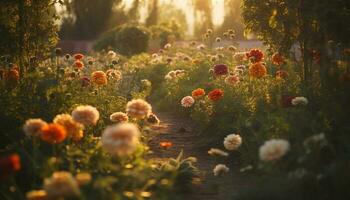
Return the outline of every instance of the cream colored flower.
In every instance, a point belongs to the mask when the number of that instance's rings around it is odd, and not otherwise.
[[[173,46],[169,43],[167,43],[164,47],[164,49],[169,49]]]
[[[141,99],[136,99],[128,102],[126,106],[126,112],[129,117],[140,119],[143,119],[150,115],[152,113],[152,109],[151,105],[147,102]]]
[[[225,165],[223,164],[219,164],[215,166],[213,170],[214,175],[217,176],[221,175],[225,173],[229,172],[229,168]]]
[[[185,74],[185,70],[178,70],[180,69],[174,71],[176,76],[177,77],[181,77]]]
[[[79,140],[83,137],[83,133],[84,125],[80,123],[75,121],[71,115],[67,114],[61,114],[59,115],[58,115],[54,118],[53,123],[58,124],[62,126],[66,129],[68,137],[71,137],[74,141],[78,141]]]
[[[36,137],[40,136],[40,131],[43,126],[47,125],[47,123],[41,119],[37,118],[35,119],[30,119],[26,121],[23,127],[23,130],[26,135],[27,136],[32,137]]]
[[[95,125],[99,119],[99,114],[98,110],[94,107],[92,106],[86,105],[84,106],[79,106],[74,109],[72,113],[72,116],[74,120],[85,125]]]
[[[110,69],[106,71],[106,73],[107,77],[116,81],[120,81],[122,79],[122,75],[121,71],[114,69]]]
[[[314,135],[309,137],[304,140],[303,145],[307,148],[313,145],[318,145],[323,146],[327,144],[328,143],[326,137],[324,133],[319,133],[321,134]]]
[[[205,49],[205,45],[201,44],[197,46],[197,49],[200,50],[204,50]]]
[[[222,150],[215,148],[211,148],[208,152],[209,155],[214,156],[222,156],[227,157],[229,154],[226,152]]]
[[[303,97],[296,97],[292,99],[292,105],[297,106],[304,106],[308,104],[308,102],[307,98]]]
[[[173,77],[168,74],[163,78],[168,81],[169,81],[173,79],[175,77]]]
[[[188,108],[186,107],[191,107],[195,102],[194,98],[191,96],[187,96],[183,98],[182,97],[181,104],[182,106]]]
[[[116,57],[118,55],[112,50],[110,50],[110,52],[109,50],[107,54],[109,59],[112,59]]]
[[[173,70],[167,73],[164,78],[167,80],[171,80],[177,78],[179,78],[185,75],[185,70],[181,70],[179,69],[177,70]]]
[[[242,143],[242,139],[239,135],[235,134],[231,134],[226,136],[223,143],[225,148],[230,151],[238,149],[241,145]]]
[[[58,172],[54,172],[52,176],[50,178],[46,178],[44,181],[44,188],[47,193],[49,197],[49,198],[56,199],[67,197],[71,197],[80,195],[80,191],[78,185],[78,184],[74,178],[71,173],[64,171],[60,171]]]
[[[113,122],[119,123],[124,122],[128,122],[129,118],[126,113],[120,112],[116,112],[110,115],[110,120]]]
[[[259,150],[259,156],[262,161],[272,161],[278,159],[282,157],[289,151],[290,147],[290,145],[288,141],[281,139],[272,139],[270,140],[265,142],[264,145],[261,146]]]
[[[138,127],[135,125],[131,123],[121,123],[116,125],[110,126],[105,129],[102,134],[102,145],[106,150],[108,152],[113,155],[122,156],[129,155],[127,154],[132,154],[137,148],[139,144],[139,140],[140,134]]]
[[[236,51],[237,49],[235,46],[231,45],[226,48],[230,51]]]

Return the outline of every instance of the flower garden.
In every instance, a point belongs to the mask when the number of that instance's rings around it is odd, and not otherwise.
[[[349,135],[350,61],[349,33],[350,7],[346,1],[335,2],[329,7],[329,1],[314,3],[320,7],[314,7],[308,2],[300,1],[298,5],[292,1],[242,1],[242,14],[246,30],[253,32],[264,43],[263,47],[244,48],[239,45],[235,29],[226,29],[222,33],[212,28],[207,28],[197,37],[180,44],[169,39],[155,51],[143,51],[141,47],[147,35],[143,28],[128,24],[109,31],[96,41],[94,50],[87,52],[72,52],[56,46],[57,40],[55,18],[50,15],[54,1],[1,2],[0,34],[5,36],[0,43],[0,127],[2,138],[0,142],[0,199],[54,200],[63,199],[154,199],[224,199],[213,196],[198,197],[198,187],[206,186],[208,181],[214,181],[217,187],[233,188],[234,192],[229,199],[289,199],[293,200],[322,199],[349,199],[350,169]],[[206,157],[193,157],[197,153],[187,151],[176,139],[157,140],[164,134],[161,130],[167,125],[160,116],[165,115],[190,123],[190,128],[179,125],[179,130],[172,130],[173,138],[180,138],[194,132],[191,142],[196,152],[202,152]],[[332,18],[339,21],[326,20],[319,10],[326,10]],[[230,179],[229,173],[240,178],[225,185],[223,180]],[[203,169],[204,159],[210,160],[210,170]],[[239,180],[245,180],[245,186],[241,188]],[[218,188],[216,193],[226,193]],[[342,11],[334,12],[335,7]]]

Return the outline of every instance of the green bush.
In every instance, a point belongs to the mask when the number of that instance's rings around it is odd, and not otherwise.
[[[150,29],[152,39],[156,39],[160,41],[159,42],[160,48],[161,48],[165,47],[163,46],[175,39],[178,40],[184,39],[183,38],[184,33],[183,29],[180,24],[179,24],[172,20],[173,21],[171,21],[167,23],[162,23],[158,25],[151,26],[149,29]]]
[[[139,26],[129,25],[122,25],[124,26],[119,26],[105,33],[98,39],[94,45],[94,49],[98,51],[105,49],[112,49],[119,52],[121,54],[126,56],[130,56],[144,52],[147,50],[149,41],[149,35],[148,30],[144,28]]]

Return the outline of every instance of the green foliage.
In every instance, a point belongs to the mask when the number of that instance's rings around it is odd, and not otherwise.
[[[148,31],[144,28],[139,26],[128,25],[124,25],[115,28],[103,34],[96,42],[94,46],[94,50],[111,49],[116,50],[121,54],[126,56],[130,56],[141,53],[146,51],[148,47],[149,37]]]
[[[32,1],[19,1],[5,0],[0,2],[0,33],[1,37],[0,46],[0,55],[7,55],[10,57],[10,61],[19,64],[21,74],[29,68],[31,58],[46,58],[50,53],[51,48],[56,45],[58,39],[56,34],[57,28],[55,22],[58,18],[53,5],[56,1],[52,0]]]
[[[199,173],[198,169],[194,166],[195,161],[196,163],[196,158],[192,157],[184,158],[183,156],[183,152],[181,151],[177,158],[170,158],[168,162],[163,163],[159,169],[160,171],[165,172],[170,176],[172,177],[176,177],[176,181],[174,183],[175,190],[179,191],[184,190],[188,190],[190,187],[194,178],[198,177]]]
[[[88,40],[95,39],[102,33],[108,30],[109,21],[111,17],[115,14],[124,14],[119,11],[114,10],[114,7],[117,7],[121,2],[121,0],[75,0],[71,1],[65,1],[64,5],[67,11],[63,20],[60,31],[60,38],[63,39]]]
[[[321,80],[323,87],[327,87],[331,78],[330,72],[337,69],[330,67],[331,63],[334,58],[339,58],[341,51],[347,48],[350,43],[349,37],[345,36],[350,33],[350,29],[346,24],[350,22],[350,5],[344,1],[334,1],[330,0],[320,1],[296,1],[292,0],[270,1],[243,0],[243,17],[245,21],[246,31],[257,34],[258,38],[262,39],[271,50],[282,52],[287,56],[294,52],[290,52],[293,45],[297,45],[300,49],[302,65],[301,76],[304,80],[304,86],[309,87],[313,77],[318,76]],[[317,69],[312,65],[321,66]],[[299,59],[293,54],[294,59]]]
[[[182,39],[183,35],[183,27],[179,24],[173,20],[169,21],[171,22],[162,23],[158,25],[151,26],[149,29],[150,29],[152,39],[157,40],[159,40],[160,48],[163,48],[166,44],[175,40],[176,39],[177,40]]]

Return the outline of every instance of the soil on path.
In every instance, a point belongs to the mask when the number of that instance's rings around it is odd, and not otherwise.
[[[162,112],[156,112],[157,115],[161,121],[160,125],[153,127],[153,130],[157,131],[159,134],[150,141],[149,145],[154,153],[151,156],[152,159],[165,160],[171,157],[176,158],[182,149],[185,157],[196,157],[197,161],[196,165],[200,171],[200,182],[194,186],[193,192],[185,195],[185,199],[192,200],[230,200],[235,199],[235,195],[237,195],[239,189],[246,187],[245,183],[247,178],[243,178],[243,176],[239,171],[239,167],[231,166],[230,172],[223,175],[224,176],[217,177],[213,175],[213,169],[216,164],[224,163],[231,163],[227,158],[215,158],[207,154],[208,149],[201,147],[197,142],[200,135],[194,130],[190,120],[188,120],[175,116],[170,113]],[[173,143],[172,147],[166,150],[162,149],[158,144],[162,141],[169,141]]]

